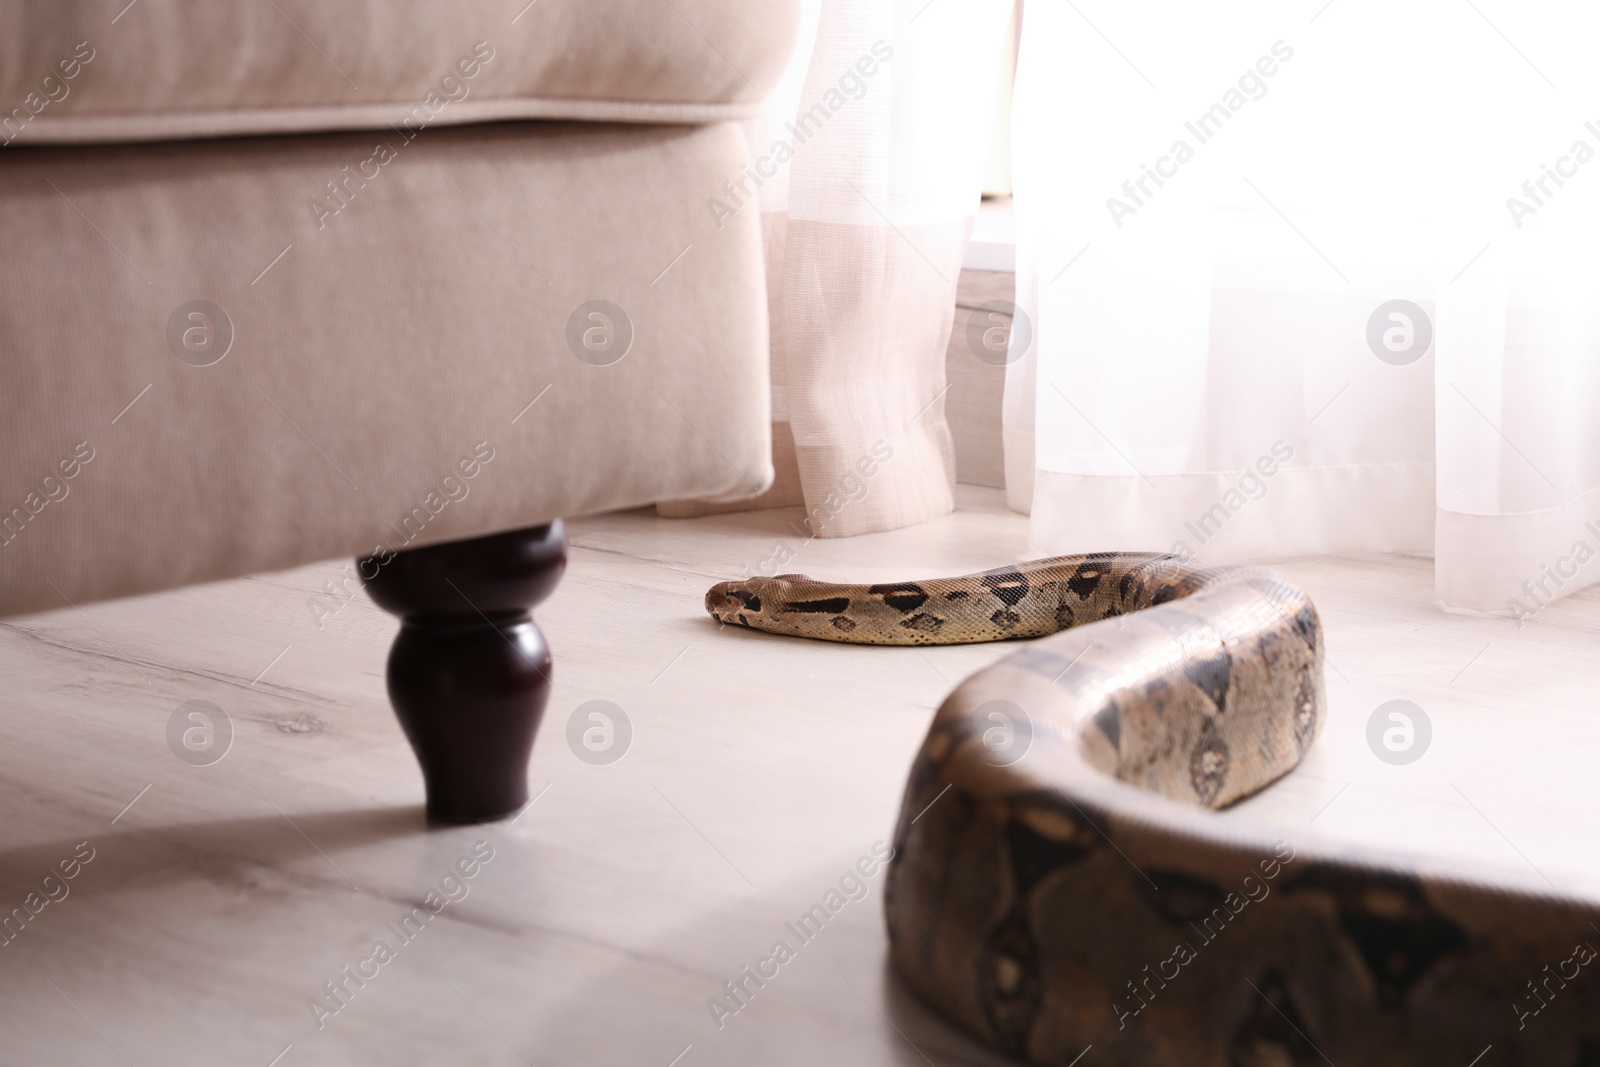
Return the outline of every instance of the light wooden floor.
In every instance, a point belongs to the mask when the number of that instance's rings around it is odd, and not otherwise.
[[[555,690],[530,772],[538,800],[515,821],[476,829],[427,831],[420,815],[421,779],[383,696],[382,667],[395,623],[359,595],[317,625],[309,605],[335,564],[0,623],[0,913],[19,906],[84,841],[95,856],[0,954],[0,1060],[22,1064],[244,1065],[450,1064],[454,1065],[985,1064],[998,1062],[933,1019],[885,973],[880,875],[719,1031],[706,1005],[891,828],[909,761],[943,692],[1015,646],[867,650],[716,629],[699,606],[707,584],[755,566],[781,542],[798,554],[784,569],[875,581],[977,570],[1019,557],[1026,520],[1004,511],[997,491],[963,488],[959,513],[914,529],[840,542],[801,542],[786,511],[671,522],[640,512],[572,523],[569,575],[539,616],[557,658]],[[1298,773],[1222,818],[1273,819],[1287,835],[1316,833],[1527,868],[1600,899],[1600,858],[1592,847],[1600,737],[1600,594],[1560,601],[1527,626],[1447,615],[1433,607],[1428,560],[1381,558],[1292,562],[1284,567],[1311,590],[1329,630],[1331,724]],[[307,1001],[381,939],[481,839],[495,850],[467,887],[319,1028]],[[1416,701],[1434,722],[1432,749],[1410,767],[1380,763],[1364,741],[1371,710],[1394,697]],[[172,710],[196,698],[220,705],[237,731],[229,755],[207,768],[181,763],[165,740]],[[582,763],[566,745],[567,718],[580,703],[613,700],[633,723],[631,749],[609,767]]]

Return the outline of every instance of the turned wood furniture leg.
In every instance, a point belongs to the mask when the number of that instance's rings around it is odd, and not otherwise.
[[[551,659],[547,646],[528,609],[552,592],[565,566],[564,528],[559,522],[487,537],[363,557],[357,570],[375,603],[403,620],[388,660],[387,681],[392,705],[422,767],[429,817],[452,824],[490,821],[520,809],[528,799],[526,772],[533,741],[550,691]]]

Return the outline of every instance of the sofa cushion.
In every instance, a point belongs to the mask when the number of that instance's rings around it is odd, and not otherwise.
[[[704,200],[748,158],[739,126],[519,122],[466,126],[402,138],[362,132],[134,145],[13,148],[0,153],[0,616],[490,533],[670,498],[752,496],[771,482],[767,320],[759,216],[752,210],[713,220]]]
[[[682,123],[746,117],[782,72],[795,36],[798,0],[460,0],[396,3],[391,0],[131,0],[15,0],[0,6],[0,144],[127,141],[401,126],[410,127],[525,118]]]

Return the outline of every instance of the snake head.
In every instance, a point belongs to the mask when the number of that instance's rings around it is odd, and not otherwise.
[[[757,576],[744,580],[719,583],[708,590],[705,600],[706,610],[720,622],[725,624],[770,629],[770,625],[764,625],[759,621],[752,623],[752,618],[771,620],[775,613],[781,613],[796,586],[817,585],[817,581],[803,574],[782,574],[769,577]]]
[[[720,622],[727,624],[749,625],[741,616],[750,613],[759,613],[762,609],[761,593],[757,590],[755,581],[720,582],[706,593],[705,604],[707,611]]]

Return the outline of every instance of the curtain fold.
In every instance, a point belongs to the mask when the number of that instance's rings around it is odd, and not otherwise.
[[[1019,246],[1018,303],[1034,324],[1032,351],[1012,354],[1004,414],[1010,501],[1031,514],[1031,550],[1037,554],[1114,549],[1170,550],[1214,561],[1362,551],[1433,553],[1438,597],[1446,608],[1523,616],[1600,578],[1600,374],[1599,164],[1600,112],[1584,113],[1598,81],[1578,42],[1592,39],[1596,14],[1570,3],[1518,16],[1512,28],[1540,57],[1538,70],[1471,11],[1429,2],[1377,13],[1354,8],[1287,14],[1280,4],[1190,5],[1164,0],[1134,7],[1087,1],[1079,5],[1030,5],[1025,23],[1013,114]]]
[[[824,0],[807,11],[809,50],[803,45],[763,120],[746,125],[767,241],[774,391],[775,456],[784,457],[792,442],[793,468],[780,467],[774,488],[743,506],[775,506],[803,499],[807,536],[847,536],[913,524],[947,513],[953,508],[954,458],[944,407],[944,358],[954,314],[956,283],[979,200],[1010,0],[918,0],[869,4],[854,0]],[[695,514],[709,509],[681,503],[660,506],[664,514]]]
[[[1014,331],[1002,413],[1008,503],[1029,514],[1033,554],[1147,548],[1218,561],[1354,552],[1432,553],[1442,606],[1523,618],[1600,578],[1600,114],[1600,70],[1586,56],[1600,13],[1571,1],[1495,13],[1435,0],[1380,11],[1342,3],[1296,12],[1268,0],[1213,5],[1085,0],[1026,9],[1012,112],[1019,316],[1032,328]],[[957,279],[976,210],[1010,0],[817,1],[807,8],[802,44],[765,117],[747,124],[751,165],[707,203],[711,212],[761,210],[766,240],[777,483],[765,495],[737,505],[661,504],[667,514],[803,503],[806,536],[847,536],[921,522],[951,510],[954,466],[942,398]]]

